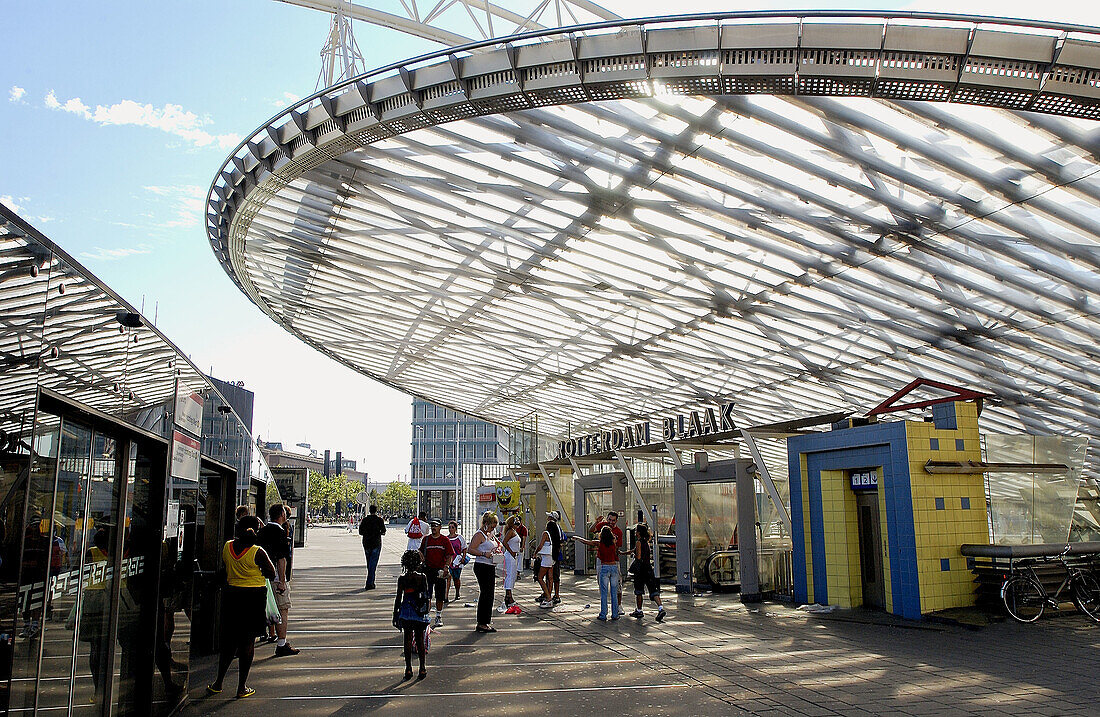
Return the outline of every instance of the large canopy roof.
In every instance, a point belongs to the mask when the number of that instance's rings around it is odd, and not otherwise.
[[[866,410],[916,376],[965,385],[996,395],[982,416],[987,431],[1098,435],[1100,212],[1100,46],[1086,28],[1013,27],[926,17],[777,19],[760,13],[568,29],[444,53],[374,72],[309,99],[268,122],[233,154],[211,188],[208,229],[215,254],[242,291],[287,330],[363,374],[444,405],[508,425],[536,411],[542,433],[563,434],[733,399],[746,426],[839,409]]]

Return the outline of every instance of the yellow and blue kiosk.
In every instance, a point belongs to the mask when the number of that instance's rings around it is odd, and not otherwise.
[[[849,419],[833,424],[833,430],[788,438],[795,601],[848,607],[869,606],[913,620],[938,610],[974,604],[973,576],[959,548],[964,544],[989,544],[989,534],[983,474],[939,471],[936,466],[982,460],[977,421],[983,395],[951,387],[952,397],[914,404],[892,405],[916,385],[915,381],[862,419]],[[876,416],[894,410],[931,407],[931,421],[879,421]]]

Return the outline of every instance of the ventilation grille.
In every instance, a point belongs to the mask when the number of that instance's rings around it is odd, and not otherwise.
[[[721,79],[717,77],[707,78],[686,78],[682,79],[670,78],[664,78],[653,81],[654,89],[654,94],[685,95],[712,95],[721,93],[722,84]]]
[[[987,104],[997,107],[1013,109],[1025,109],[1036,93],[1025,91],[1019,91],[966,86],[958,88],[952,101],[969,104]]]
[[[426,114],[432,118],[435,122],[442,123],[464,119],[476,116],[478,113],[475,107],[467,102],[462,102],[454,105],[450,105],[445,108],[426,111]]]
[[[652,96],[652,90],[647,80],[636,80],[631,81],[607,83],[596,85],[588,85],[588,91],[594,100],[639,98]]]
[[[801,59],[803,71],[812,71],[814,66],[821,67],[873,68],[877,65],[878,51],[872,50],[809,50],[803,49]]]
[[[984,58],[968,58],[964,71],[964,75],[976,75],[988,77],[1010,78],[1038,83],[1042,74],[1041,70],[1042,66],[1037,63]]]
[[[875,95],[882,98],[893,99],[935,101],[946,101],[950,99],[953,88],[951,84],[888,79],[880,78],[877,84]]]
[[[589,59],[584,61],[583,66],[586,77],[604,73],[621,72],[642,71],[646,69],[645,55],[625,55],[602,58]]]
[[[518,85],[515,73],[511,70],[502,70],[491,73],[474,77],[471,81],[471,90],[473,91],[485,89],[496,86],[505,84]]]
[[[881,68],[885,70],[950,72],[957,74],[960,58],[954,55],[942,55],[922,53],[886,51],[882,53]]]
[[[734,50],[723,50],[722,59],[723,65],[740,68],[751,67],[769,68],[777,66],[790,66],[796,63],[796,51],[791,49],[753,50],[742,49]]]
[[[757,78],[735,77],[728,76],[723,78],[724,82],[724,93],[732,95],[743,94],[793,94],[795,89],[795,82],[793,77],[782,76]]]
[[[1037,96],[1029,109],[1040,112],[1060,114],[1091,120],[1100,120],[1100,102],[1087,104],[1076,99],[1059,95],[1045,94]]]
[[[589,98],[583,87],[563,87],[544,90],[532,90],[527,93],[532,105],[537,106],[541,106],[557,104],[566,104],[586,101]]]
[[[380,104],[381,113],[384,115],[401,109],[415,107],[411,93],[406,92],[383,100]]]
[[[805,95],[860,96],[870,96],[874,83],[873,79],[869,78],[865,80],[843,80],[824,77],[810,77],[800,76],[798,82],[798,93]]]
[[[523,69],[525,82],[539,80],[577,75],[577,64],[573,61],[567,61],[558,63],[543,65]]]
[[[422,90],[422,98],[424,102],[435,100],[451,96],[464,94],[462,84],[458,80],[430,86]]]
[[[701,51],[689,51],[656,53],[652,55],[652,68],[693,68],[718,67],[719,57],[717,50],[703,50]]]

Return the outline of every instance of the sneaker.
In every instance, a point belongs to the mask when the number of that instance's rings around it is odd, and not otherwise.
[[[656,621],[659,623],[662,622],[666,615],[665,607],[661,606],[658,610],[656,617]]]
[[[444,623],[443,622],[441,614],[437,615],[433,624],[433,627],[436,628],[442,627]]]
[[[602,615],[598,615],[596,619],[600,621],[607,621],[607,617]]]
[[[553,601],[544,601],[539,603],[539,607],[543,609],[549,609],[554,607]]]
[[[507,608],[506,604],[502,602],[496,609],[497,614],[503,614],[506,612]]]
[[[553,605],[557,605],[561,603],[561,599],[560,596],[558,596],[553,598],[552,603],[553,601]]]
[[[637,618],[642,618],[643,616],[643,612],[639,609],[637,609],[630,613],[631,618],[632,617]]]
[[[512,604],[505,612],[505,614],[513,615],[520,614],[520,607],[516,604]]]
[[[284,656],[290,656],[299,654],[300,650],[291,646],[289,643],[282,646],[277,646],[273,655],[277,657]]]

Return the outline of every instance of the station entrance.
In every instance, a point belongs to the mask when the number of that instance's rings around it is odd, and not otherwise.
[[[856,497],[861,575],[863,606],[875,609],[885,609],[885,600],[882,555],[881,524],[879,518],[879,499],[877,490],[859,492]]]
[[[576,477],[573,484],[574,494],[574,533],[589,538],[589,530],[593,525],[613,511],[624,514],[626,505],[626,477],[622,471]],[[574,559],[574,570],[576,574],[595,574],[595,549],[584,549],[584,545],[577,545]],[[620,527],[626,532],[625,518],[620,517]]]

